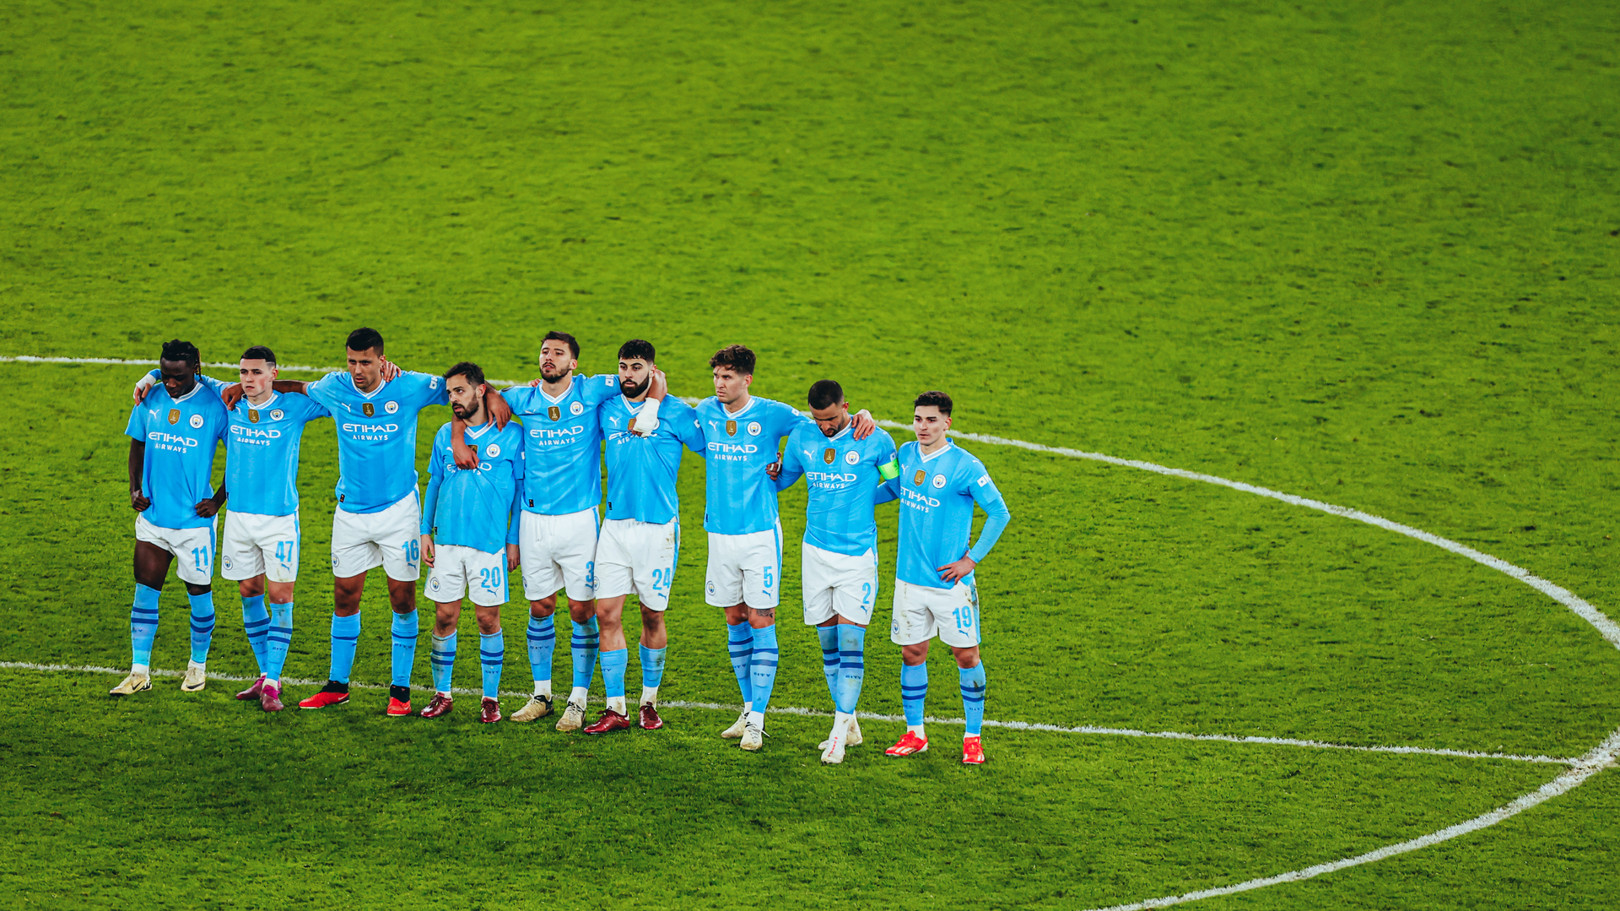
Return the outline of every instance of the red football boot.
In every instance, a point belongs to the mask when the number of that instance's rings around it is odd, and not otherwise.
[[[346,685],[329,682],[322,690],[298,703],[299,709],[322,709],[332,706],[344,704],[349,701],[349,693]]]
[[[453,706],[453,699],[449,694],[435,693],[429,703],[420,713],[421,717],[431,719],[441,717],[449,713]],[[409,702],[405,703],[407,714],[409,711]]]
[[[654,705],[650,703],[642,703],[639,708],[639,726],[645,730],[657,730],[663,727],[664,723]]]
[[[487,724],[499,722],[502,718],[497,698],[483,697],[481,705],[480,721]]]
[[[235,694],[235,699],[241,701],[254,700],[259,699],[261,693],[266,679],[266,675],[260,674],[251,686],[244,690]]]
[[[280,712],[285,708],[280,696],[280,687],[272,685],[266,685],[262,688],[259,698],[261,709],[266,712]]]
[[[599,734],[627,730],[632,726],[626,715],[610,709],[606,709],[596,722],[584,728],[582,733],[589,734]]]
[[[984,764],[986,759],[980,736],[976,735],[964,737],[962,763],[972,765]]]
[[[914,733],[908,730],[899,742],[885,751],[885,755],[896,757],[903,757],[925,752],[928,748],[927,740],[919,737]]]

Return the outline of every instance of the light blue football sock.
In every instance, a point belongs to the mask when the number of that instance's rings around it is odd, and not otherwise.
[[[750,704],[752,712],[762,713],[766,711],[777,673],[779,655],[776,626],[772,625],[754,628],[750,667]]]
[[[642,682],[644,687],[659,687],[664,672],[666,648],[653,649],[641,644],[639,651],[642,673]]]
[[[986,675],[982,662],[971,669],[959,669],[960,687],[966,724],[965,736],[980,736],[983,718],[986,686]]]
[[[267,662],[266,642],[270,621],[264,596],[242,597],[242,613],[245,632],[256,662],[260,675],[266,674]]]
[[[611,650],[601,650],[600,657],[606,697],[610,699],[623,699],[625,695],[625,678],[628,661],[628,648],[622,648]]]
[[[918,726],[923,725],[925,701],[928,685],[927,663],[916,665],[903,665],[901,673],[901,685],[904,716],[908,726]]]
[[[593,617],[585,624],[571,621],[572,629],[571,650],[573,662],[573,687],[588,690],[593,679],[599,646],[599,626],[597,618]]]
[[[216,622],[216,617],[212,592],[206,592],[200,595],[188,595],[191,609],[191,661],[199,663],[206,663]]]
[[[839,624],[836,628],[839,634],[839,658],[838,691],[836,701],[836,710],[846,713],[855,713],[864,680],[864,645],[866,630],[859,626]]]
[[[746,706],[752,704],[751,682],[751,656],[754,634],[747,620],[740,623],[728,625],[728,645],[730,657],[743,702]]]
[[[413,609],[407,613],[394,612],[392,626],[392,667],[391,682],[393,686],[409,687],[410,683],[416,650],[417,637],[420,631],[417,611]]]
[[[531,615],[528,622],[526,634],[528,655],[531,668],[532,680],[536,682],[548,681],[552,680],[552,667],[556,638],[555,625],[553,616],[538,618]]]
[[[331,622],[331,650],[329,680],[336,683],[345,684],[349,682],[361,628],[360,613],[344,617],[334,613]]]
[[[289,652],[293,625],[293,601],[284,604],[270,603],[269,608],[270,623],[266,639],[266,660],[264,672],[268,680],[279,681]]]
[[[160,591],[138,583],[136,583],[131,613],[132,664],[144,667],[150,667],[152,649],[158,624]]]
[[[839,636],[840,624],[829,626],[818,626],[817,631],[822,651],[823,669],[829,693],[836,706],[839,700],[840,651]]]
[[[453,677],[453,669],[458,647],[457,633],[453,631],[447,636],[432,635],[432,649],[430,658],[433,686],[436,692],[449,694],[451,690]]]
[[[492,634],[480,634],[480,654],[482,669],[482,695],[486,698],[498,698],[500,681],[504,662],[504,640],[502,631],[498,630]],[[549,669],[549,655],[547,665]]]

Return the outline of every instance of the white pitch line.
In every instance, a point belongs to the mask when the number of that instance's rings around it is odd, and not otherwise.
[[[969,433],[952,433],[958,439],[1019,448],[1030,451],[1101,462],[1177,478],[1213,484],[1358,521],[1436,546],[1508,575],[1555,600],[1586,621],[1610,644],[1620,649],[1620,625],[1571,592],[1516,565],[1454,541],[1368,513],[1217,476],[1168,467],[1149,462],[995,436]],[[1356,856],[1218,888],[1111,907],[1095,911],[1139,911],[1303,880],[1422,848],[1491,826],[1579,786],[1599,771],[1613,765],[1620,750],[1620,729],[1554,780],[1492,812],[1433,833]],[[126,363],[151,365],[151,361],[123,361],[115,359],[33,358],[24,357],[0,357],[0,361],[59,363]],[[910,425],[884,420],[879,425],[902,430]]]
[[[1477,760],[1501,760],[1527,763],[1574,766],[1582,759],[1395,745],[1358,745],[1289,738],[1161,731],[1153,732],[1124,728],[1089,726],[1069,726],[1041,723],[984,719],[983,726],[1008,730],[1201,742],[1213,742],[1404,755],[1420,755]],[[123,676],[127,669],[96,666],[0,661],[0,669],[56,673],[90,673]],[[676,708],[737,713],[742,706],[721,703],[667,700],[660,705]],[[770,714],[832,718],[832,712],[795,706],[774,706],[767,709]],[[904,723],[904,715],[860,712],[860,719]],[[209,681],[251,682],[256,676],[210,673]],[[294,686],[322,686],[327,681],[286,677],[282,683]],[[941,725],[963,725],[964,719],[928,716],[924,722]],[[353,682],[351,688],[383,691],[389,687],[382,684]],[[159,677],[183,677],[184,671],[153,669],[150,674]],[[524,691],[501,690],[500,695],[527,698],[531,693]],[[455,694],[481,695],[482,689],[453,688]]]

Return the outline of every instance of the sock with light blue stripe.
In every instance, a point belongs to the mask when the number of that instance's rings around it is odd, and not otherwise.
[[[986,684],[986,675],[982,663],[970,669],[959,669],[960,687],[966,724],[965,736],[980,736],[983,721]]]
[[[839,647],[838,690],[835,703],[838,712],[855,713],[864,680],[864,645],[866,630],[858,626],[841,624],[836,627],[839,635]]]
[[[752,632],[752,647],[750,663],[750,705],[752,713],[761,715],[766,711],[777,673],[779,653],[776,628],[774,624],[764,627],[754,628]]]
[[[526,633],[528,654],[531,667],[532,680],[537,683],[550,681],[552,677],[552,667],[556,637],[554,616],[538,617],[531,615],[529,619]]]
[[[751,678],[751,654],[753,646],[754,632],[746,620],[740,623],[728,625],[728,645],[731,661],[745,707],[752,705]]]
[[[597,618],[593,617],[585,624],[571,621],[572,629],[571,651],[573,660],[573,687],[577,689],[588,689],[593,679],[599,646],[599,624]]]
[[[393,686],[409,687],[410,683],[416,650],[417,637],[420,631],[417,611],[414,609],[406,613],[394,613],[392,625],[392,667],[391,682]]]
[[[839,640],[839,632],[843,627],[839,625],[818,626],[817,630],[822,652],[824,674],[830,695],[836,706],[839,704],[840,647]]]
[[[923,724],[925,701],[928,685],[928,674],[926,663],[917,665],[903,665],[901,673],[901,686],[904,715],[908,727],[917,727]]]
[[[160,591],[138,583],[136,583],[131,613],[132,665],[144,668],[150,668],[152,650],[158,623]]]
[[[249,597],[242,597],[242,612],[244,628],[260,674],[267,674],[267,656],[266,643],[270,621],[264,595]]]
[[[331,652],[329,678],[333,683],[348,684],[356,652],[358,639],[361,631],[361,622],[359,613],[348,616],[340,616],[334,613],[331,622]]]
[[[623,700],[625,693],[625,678],[628,661],[628,648],[622,648],[611,650],[601,650],[600,655],[606,698]]]
[[[269,617],[270,623],[266,639],[266,655],[264,672],[268,680],[279,681],[289,652],[293,623],[293,601],[284,604],[270,603],[269,608]]]
[[[498,698],[500,681],[504,662],[504,639],[501,630],[492,633],[480,635],[480,654],[482,669],[482,693],[485,698]]]
[[[639,650],[642,672],[642,686],[655,689],[661,685],[661,680],[664,672],[666,648],[653,649],[641,644]]]
[[[212,592],[206,592],[199,595],[188,595],[191,609],[191,643],[192,649],[191,660],[199,664],[207,662],[216,621]]]
[[[430,658],[433,686],[436,692],[449,694],[452,688],[453,670],[458,644],[457,633],[453,631],[447,636],[442,637],[437,635],[432,636],[432,647]]]

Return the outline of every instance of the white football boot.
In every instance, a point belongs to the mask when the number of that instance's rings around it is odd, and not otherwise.
[[[188,666],[181,684],[181,688],[183,692],[193,693],[202,691],[206,686],[206,664],[188,660]]]
[[[109,695],[126,696],[134,693],[151,689],[150,675],[143,673],[137,673],[132,671],[122,682],[109,691]]]
[[[577,732],[584,726],[585,714],[585,706],[580,703],[569,701],[566,706],[564,711],[556,726],[556,730],[562,732]]]
[[[744,737],[746,731],[749,712],[745,707],[734,723],[727,728],[721,733],[721,737],[727,739],[736,739]]]

